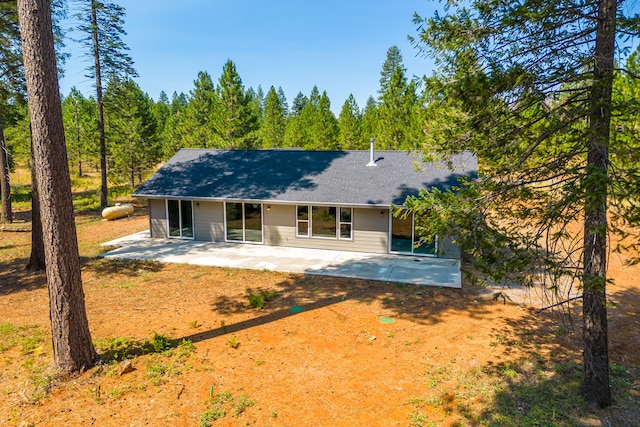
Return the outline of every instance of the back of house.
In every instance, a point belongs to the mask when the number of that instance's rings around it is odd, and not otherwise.
[[[393,253],[460,258],[460,249],[450,241],[435,239],[432,245],[420,244],[413,215],[398,219],[391,214],[391,205],[402,206],[408,195],[417,195],[420,189],[449,189],[457,185],[462,176],[473,180],[477,175],[477,159],[472,153],[465,152],[452,156],[447,163],[424,163],[416,153],[396,151],[307,151],[296,149],[254,150],[228,150],[182,149],[136,190],[133,196],[148,199],[151,237],[156,238],[189,239],[217,242],[227,242],[376,253]]]

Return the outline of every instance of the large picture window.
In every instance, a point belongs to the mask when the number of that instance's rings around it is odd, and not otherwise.
[[[193,215],[192,202],[184,200],[167,200],[168,237],[191,239],[194,239],[193,220]]]
[[[336,223],[336,207],[322,206],[312,206],[311,211],[312,211],[311,220],[311,233],[312,237],[335,238],[337,226]]]
[[[306,237],[351,240],[353,238],[353,229],[352,225],[353,209],[351,208],[328,206],[308,206],[302,205],[297,207],[296,228],[296,235],[299,237]]]
[[[237,203],[227,202],[225,205],[225,216],[226,238],[227,241],[247,242],[262,243],[263,239],[262,208],[262,204],[244,203]]]

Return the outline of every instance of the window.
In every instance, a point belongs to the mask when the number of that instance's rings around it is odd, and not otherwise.
[[[353,240],[353,228],[352,224],[353,212],[352,208],[329,206],[297,206],[296,229],[296,237],[306,237],[336,239],[349,240]]]
[[[226,241],[248,242],[263,243],[262,228],[262,205],[249,203],[235,203],[227,202],[225,205],[225,217]]]
[[[297,221],[296,219],[297,230],[296,234],[300,237],[309,237],[309,206],[297,206]]]
[[[348,208],[340,207],[340,216],[339,220],[340,220],[339,226],[340,234],[339,238],[342,239],[348,239],[348,240],[352,239],[352,208]]]
[[[167,200],[167,218],[168,236],[170,237],[190,239],[194,239],[193,220],[193,215],[192,202],[185,200]]]
[[[336,220],[336,207],[322,206],[312,206],[311,211],[312,211],[311,220],[311,233],[312,237],[336,238],[336,231],[337,227]]]

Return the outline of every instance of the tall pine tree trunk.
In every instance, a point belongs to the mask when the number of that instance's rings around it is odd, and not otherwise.
[[[101,206],[105,208],[108,204],[107,160],[106,157],[106,141],[104,123],[103,97],[100,56],[99,47],[96,3],[92,1],[91,15],[92,23],[93,50],[95,66],[96,92],[98,123],[99,140],[100,148],[101,187]]]
[[[30,136],[31,156],[31,167],[32,199],[32,209],[31,220],[32,224],[31,243],[31,250],[30,259],[26,267],[27,270],[34,271],[44,271],[46,268],[45,251],[44,246],[42,224],[40,210],[39,194],[35,170],[35,161],[33,147],[33,140]],[[30,125],[30,135],[32,134]]]
[[[40,191],[41,215],[45,248],[46,269],[49,294],[54,366],[64,372],[76,372],[90,367],[95,363],[96,357],[88,326],[81,279],[79,256],[65,143],[50,11],[50,0],[18,0],[17,5],[23,52],[23,58],[32,130],[37,186]]]
[[[4,134],[4,125],[2,117],[2,112],[0,109],[0,194],[2,206],[2,213],[1,218],[2,222],[6,222],[11,223],[13,219],[12,212],[12,206],[10,182],[8,155]]]
[[[608,150],[610,138],[611,107],[613,76],[617,4],[616,0],[601,0],[599,4],[594,62],[594,82],[591,93],[590,132],[588,144],[588,159],[587,172],[585,180],[586,189],[584,232],[583,327],[583,362],[584,376],[583,394],[588,403],[595,406],[606,407],[612,403],[609,381],[608,341],[606,299],[607,240]]]

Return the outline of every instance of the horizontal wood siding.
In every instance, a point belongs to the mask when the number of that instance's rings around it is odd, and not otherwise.
[[[225,242],[224,229],[224,204],[221,202],[212,202],[194,201],[194,232],[196,240],[219,242]]]
[[[353,208],[353,240],[324,239],[296,236],[296,205],[264,205],[263,213],[264,233],[264,244],[278,246],[378,253],[388,253],[389,245],[389,209],[379,208]],[[194,201],[193,205],[194,213],[194,231],[196,240],[219,242],[225,242],[224,217],[224,203],[218,202]],[[155,238],[166,238],[167,231],[166,206],[166,200],[149,199],[149,209],[151,236]],[[448,238],[439,242],[439,257],[459,259],[461,255],[461,249]]]
[[[160,199],[149,199],[150,235],[154,238],[167,238],[166,200]]]
[[[351,249],[354,250],[375,253],[387,253],[389,245],[389,209],[360,209],[358,208],[354,210],[353,226],[354,230],[354,246],[363,249]]]
[[[296,247],[316,249],[322,249],[379,253],[387,253],[388,241],[388,210],[374,209],[354,209],[353,218],[353,240],[323,239],[319,238],[301,237],[296,237],[296,206],[286,205],[270,205],[270,209],[264,211],[264,226],[265,244],[276,246]],[[379,215],[382,210],[383,216]]]

